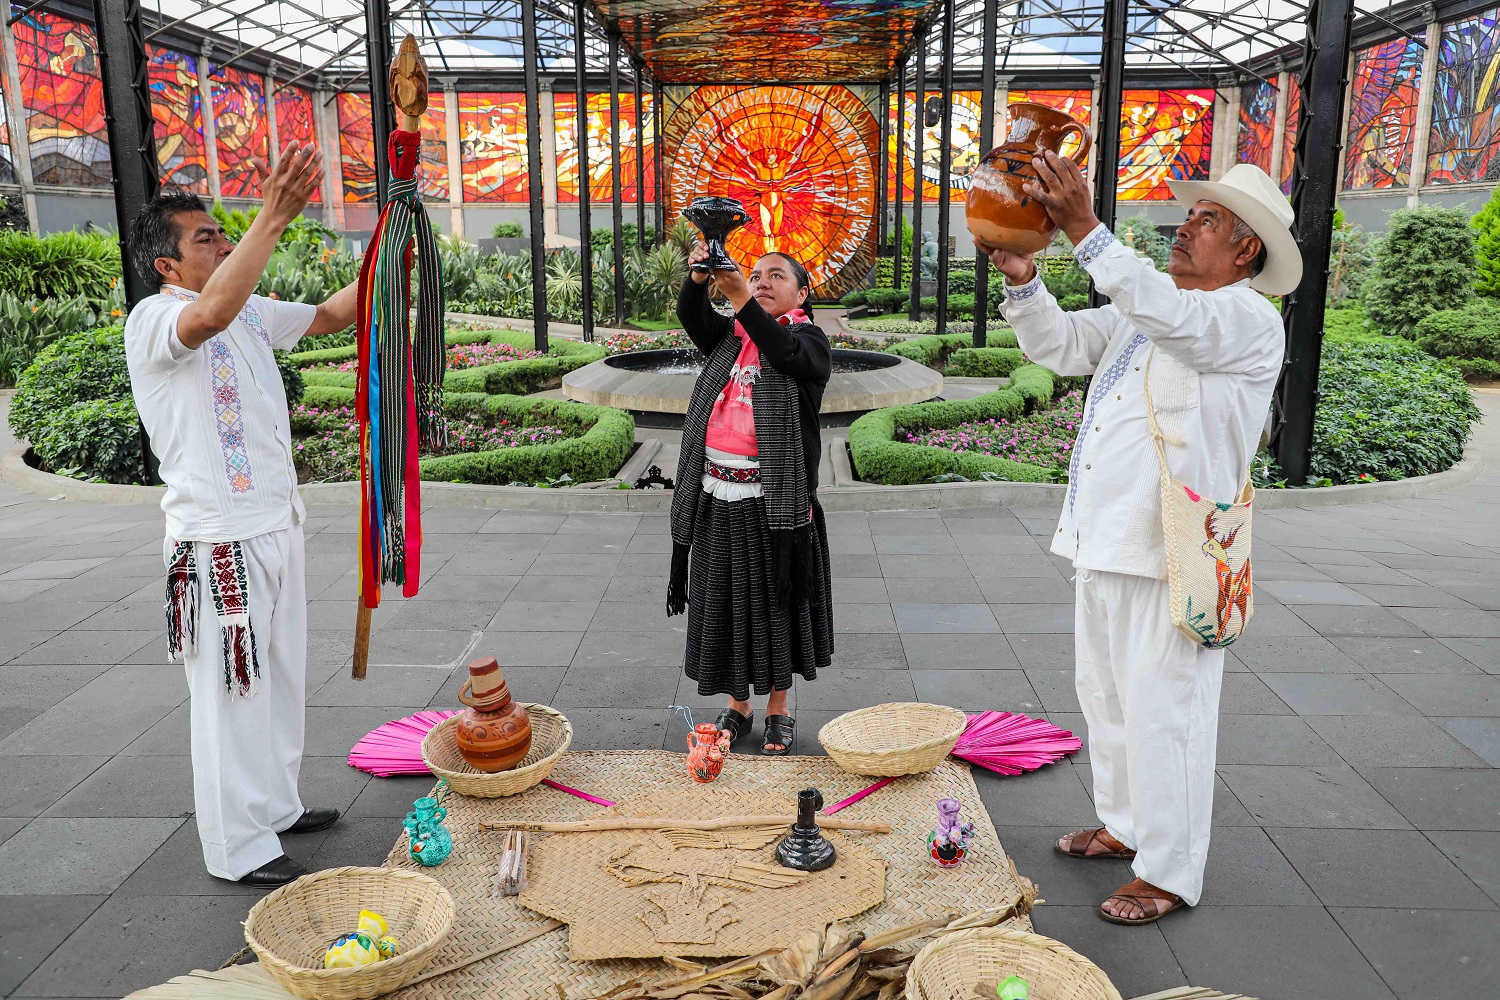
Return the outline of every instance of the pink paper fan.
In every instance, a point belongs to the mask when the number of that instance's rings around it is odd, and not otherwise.
[[[1006,775],[1018,775],[1057,761],[1081,749],[1081,741],[1077,736],[1046,721],[1017,713],[989,711],[968,716],[968,725],[952,752],[952,756]]]
[[[351,750],[348,759],[349,765],[380,777],[429,774],[430,770],[422,759],[420,747],[423,739],[430,730],[445,720],[460,713],[455,710],[428,710],[382,725],[359,740]]]

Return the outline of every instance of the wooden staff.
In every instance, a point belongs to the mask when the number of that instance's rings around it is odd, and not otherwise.
[[[419,51],[414,36],[408,34],[403,40],[389,70],[389,91],[393,104],[399,113],[399,128],[404,131],[421,132],[421,117],[426,111],[429,98],[429,82],[427,66]],[[352,672],[353,680],[364,680],[367,672],[373,609],[367,606],[361,592],[357,614]]]
[[[478,829],[482,832],[493,832],[513,829],[552,833],[595,832],[599,831],[676,829],[687,830],[716,830],[728,828],[790,826],[798,819],[794,814],[733,816],[704,820],[617,817],[569,822],[529,822],[525,821],[481,822]],[[891,833],[891,826],[885,822],[852,820],[819,816],[818,825],[825,829],[885,833]]]

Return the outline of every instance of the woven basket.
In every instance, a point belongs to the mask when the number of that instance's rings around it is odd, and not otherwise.
[[[388,868],[342,867],[306,875],[272,892],[251,909],[244,925],[246,939],[268,974],[284,989],[307,1000],[367,1000],[400,988],[424,971],[450,934],[456,909],[449,893],[437,880],[411,871]],[[338,937],[356,928],[360,910],[371,910],[382,915],[400,946],[396,957],[367,966],[349,969],[324,969],[325,948]]]
[[[460,717],[449,718],[429,731],[421,743],[422,758],[435,776],[446,779],[453,792],[473,797],[492,798],[514,795],[525,791],[547,778],[571,743],[573,731],[570,721],[561,713],[545,705],[521,703],[527,712],[532,728],[532,744],[526,756],[515,769],[494,773],[481,772],[467,763],[457,749],[455,734]]]
[[[927,703],[889,703],[844,713],[823,726],[818,737],[830,757],[844,770],[862,775],[886,777],[926,772],[940,765],[954,747],[967,725],[967,716],[959,709]]]
[[[1100,968],[1059,941],[1028,932],[997,927],[984,927],[947,933],[926,945],[915,957],[908,972],[907,995],[910,1000],[963,1000],[974,996],[974,987],[982,981],[997,982],[1015,974],[1030,984],[1030,995],[1038,1000],[1121,1000],[1121,996]]]

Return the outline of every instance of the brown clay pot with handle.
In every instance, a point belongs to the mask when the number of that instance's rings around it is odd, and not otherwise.
[[[528,753],[532,742],[532,730],[527,710],[513,701],[496,659],[489,657],[473,661],[469,666],[470,676],[459,693],[459,700],[468,707],[461,715],[455,731],[457,749],[466,762],[479,771],[493,773],[509,770],[518,766]]]
[[[1018,253],[1037,253],[1048,246],[1058,231],[1042,204],[1022,192],[1022,183],[1039,180],[1031,159],[1044,151],[1059,152],[1070,137],[1076,139],[1076,146],[1067,156],[1082,168],[1086,163],[1092,140],[1086,128],[1064,112],[1030,102],[1017,102],[1008,106],[1009,125],[1005,142],[982,157],[973,174],[966,204],[966,222],[971,233],[985,244]]]

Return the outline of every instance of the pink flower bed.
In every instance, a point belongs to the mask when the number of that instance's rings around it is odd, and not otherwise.
[[[902,431],[902,437],[906,442],[960,451],[972,451],[1046,468],[1067,469],[1082,416],[1083,393],[1076,390],[1060,398],[1051,409],[1034,413],[1014,421],[996,420],[966,422],[953,427],[916,432]]]
[[[545,357],[545,352],[519,349],[507,343],[477,343],[448,347],[446,370],[458,370],[523,359]],[[357,359],[349,359],[335,366],[327,366],[337,371],[352,373],[357,369]]]

